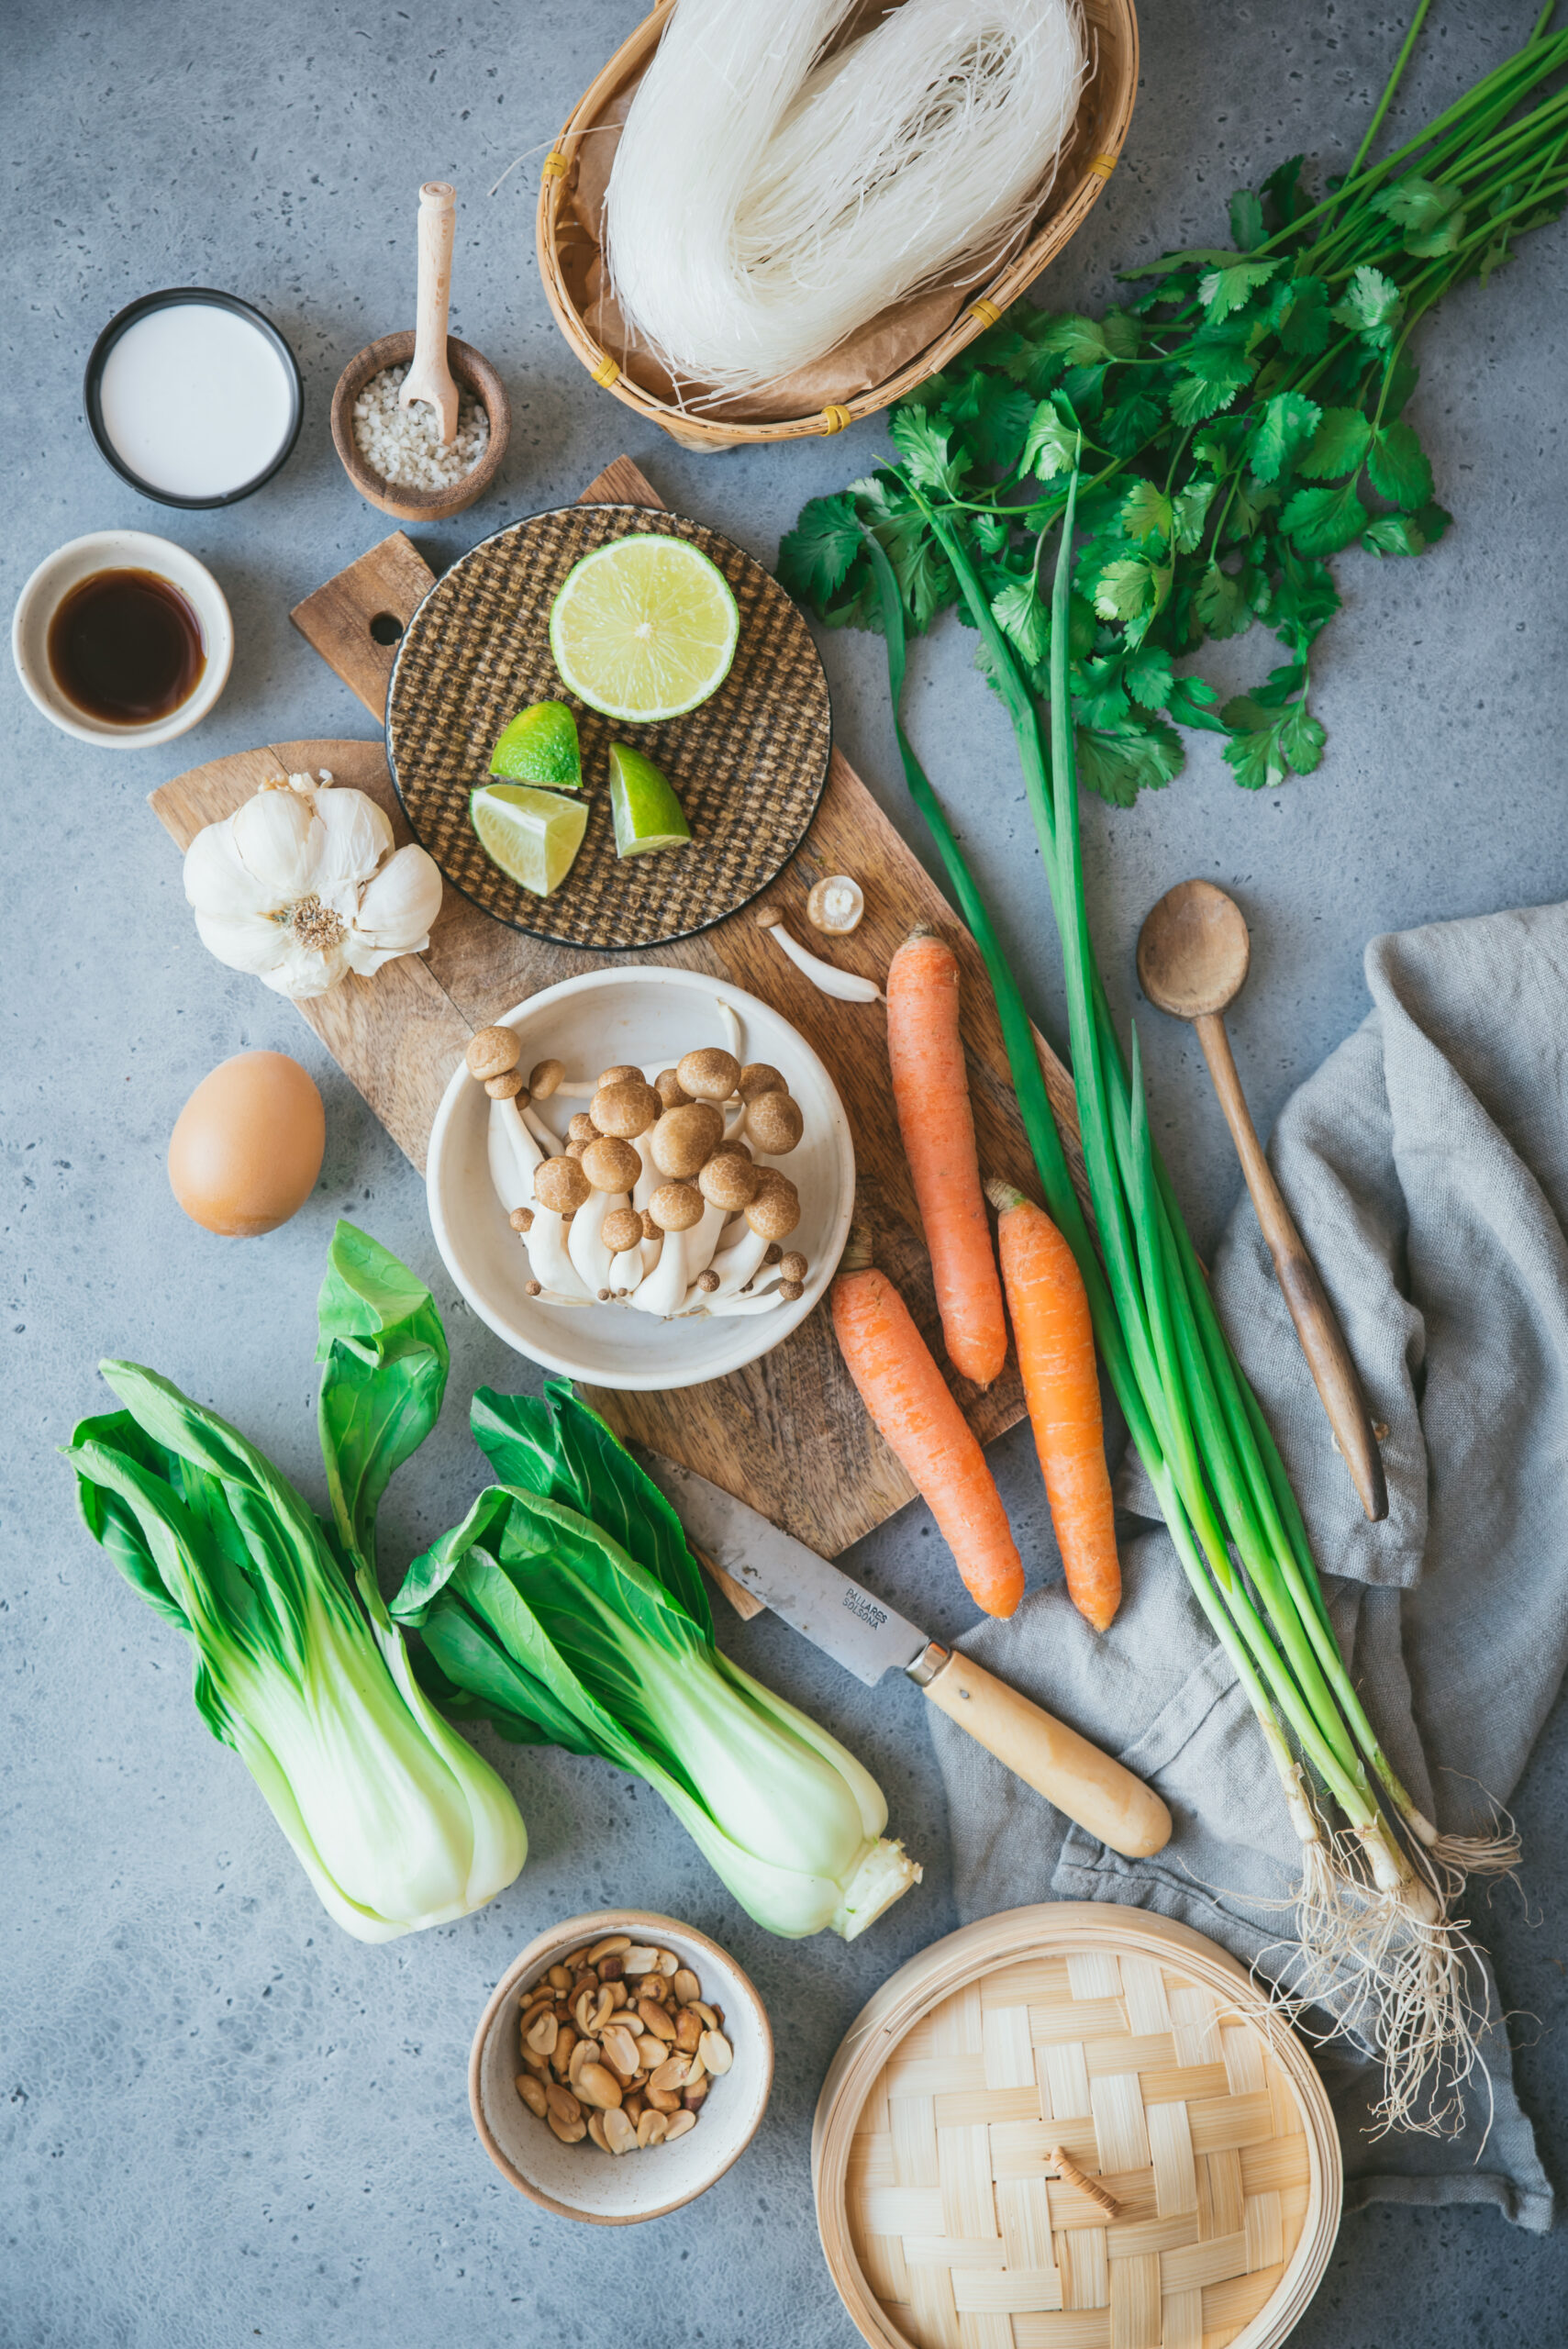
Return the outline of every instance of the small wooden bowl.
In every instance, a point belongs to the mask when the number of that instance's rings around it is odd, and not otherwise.
[[[928,1947],[890,1977],[852,2024],[828,2071],[816,2114],[812,2162],[818,2225],[829,2270],[851,2317],[872,2349],[936,2349],[1009,2339],[1029,2349],[1282,2349],[1323,2277],[1339,2227],[1343,2168],[1331,2106],[1303,2043],[1236,1961],[1205,1937],[1173,1920],[1115,1904],[1062,1903],[1018,1909],[977,1922]]]
[[[362,349],[341,372],[332,396],[330,415],[333,440],[344,468],[358,493],[387,514],[405,521],[438,521],[455,516],[473,505],[492,485],[506,453],[510,426],[509,404],[499,373],[479,351],[458,339],[448,336],[448,364],[459,389],[482,402],[488,418],[489,437],[485,452],[469,473],[449,490],[425,491],[389,484],[365,465],[353,439],[352,406],[366,384],[384,370],[408,362],[414,352],[415,334],[410,330],[384,337]]]
[[[469,2071],[470,2106],[483,2146],[504,2176],[529,2199],[561,2217],[602,2225],[626,2225],[662,2216],[698,2197],[725,2174],[750,2143],[767,2107],[773,2068],[773,2039],[765,2011],[752,1985],[732,1958],[703,1933],[654,1912],[605,1911],[569,1919],[539,1937],[518,1956],[496,1987],[475,2033]],[[697,2125],[675,2144],[611,2158],[588,2141],[563,2145],[517,2096],[519,1996],[569,1952],[623,1932],[636,1943],[669,1948],[699,1977],[705,1998],[721,2008],[735,2062],[702,2108]]]

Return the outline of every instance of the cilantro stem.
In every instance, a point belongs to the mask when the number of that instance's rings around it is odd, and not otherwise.
[[[1430,0],[1420,0],[1391,74],[1341,187],[1329,203],[1324,233],[1333,214],[1334,206],[1343,197],[1346,188],[1362,170],[1408,64],[1418,39],[1430,6]],[[1312,248],[1314,254],[1324,239],[1321,233]]]

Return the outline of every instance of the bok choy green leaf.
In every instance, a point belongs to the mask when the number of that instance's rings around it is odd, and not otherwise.
[[[125,1408],[81,1422],[68,1448],[86,1525],[135,1589],[189,1640],[195,1657],[195,1699],[210,1730],[243,1759],[331,1917],[360,1940],[383,1941],[481,1908],[516,1877],[526,1857],[527,1836],[511,1793],[443,1717],[414,1678],[404,1642],[373,1587],[374,1510],[392,1474],[435,1423],[446,1378],[446,1346],[429,1295],[387,1252],[350,1225],[339,1224],[322,1300],[322,1440],[341,1550],[301,1495],[240,1433],[151,1371],[120,1361],[100,1365]]]
[[[887,1805],[878,1784],[834,1738],[731,1663],[717,1647],[703,1581],[673,1510],[609,1431],[562,1383],[551,1384],[545,1400],[479,1391],[471,1424],[503,1483],[482,1494],[464,1520],[415,1563],[392,1607],[395,1619],[421,1631],[439,1700],[459,1718],[486,1717],[502,1736],[601,1755],[655,1787],[747,1912],[780,1936],[801,1937],[830,1927],[851,1939],[919,1876],[900,1845],[884,1838]]]

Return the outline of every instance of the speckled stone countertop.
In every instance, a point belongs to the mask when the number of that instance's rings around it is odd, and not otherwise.
[[[434,1252],[418,1181],[287,1005],[204,953],[146,794],[183,766],[272,740],[373,731],[362,711],[287,623],[287,609],[392,527],[350,491],[328,438],[328,395],[351,352],[412,319],[415,189],[437,176],[460,188],[453,325],[501,367],[516,419],[502,478],[481,507],[417,540],[438,567],[517,513],[562,502],[624,449],[674,507],[702,516],[769,561],[802,501],[873,463],[881,428],[742,455],[690,457],[589,384],[549,319],[531,250],[538,156],[639,10],[636,0],[7,0],[3,30],[7,169],[5,597],[63,540],[109,525],[161,531],[208,562],[231,598],[239,642],[228,694],[200,731],[163,751],[99,754],[52,730],[4,674],[6,1281],[0,1753],[0,2339],[16,2349],[441,2348],[466,2336],[556,2349],[851,2349],[854,2337],[818,2254],[806,2160],[817,2086],[844,2026],[893,1966],[953,1924],[940,1786],[913,1687],[862,1689],[768,1619],[724,1633],[735,1653],[832,1726],[883,1778],[927,1879],[859,1944],[774,1943],[737,1910],[651,1791],[595,1763],[506,1752],[533,1842],[525,1876],[480,1917],[376,1949],[329,1925],[243,1771],[196,1719],[183,1651],[77,1527],[57,1444],[100,1398],[99,1355],[150,1361],[233,1419],[315,1492],[313,1305],[332,1218],[350,1211],[432,1281],[452,1336],[452,1403],[383,1516],[391,1564],[458,1517],[477,1485],[461,1405],[473,1385],[532,1377],[459,1303]],[[1129,1008],[1137,923],[1173,880],[1203,872],[1237,892],[1254,927],[1253,974],[1231,1030],[1259,1123],[1362,1015],[1362,946],[1377,930],[1568,895],[1568,803],[1563,798],[1564,239],[1546,230],[1485,290],[1467,288],[1423,331],[1417,415],[1456,529],[1420,563],[1337,562],[1347,607],[1319,644],[1315,705],[1331,738],[1318,776],[1244,797],[1207,740],[1174,786],[1128,813],[1087,812],[1088,891],[1115,1001]],[[480,2154],[464,2102],[467,2044],[492,1983],[542,1924],[613,1901],[673,1910],[731,1947],[769,2004],[780,2053],[772,2111],[746,2159],[700,2202],[648,2230],[577,2230],[525,2206]],[[1118,262],[1219,235],[1229,193],[1304,146],[1331,171],[1352,152],[1409,11],[1321,0],[1148,0],[1140,100],[1121,168],[1049,287],[1054,305],[1108,299]],[[226,287],[261,305],[292,341],[307,383],[301,443],[278,480],[237,509],[189,516],[145,504],[95,454],[80,415],[80,373],[98,328],[138,293],[181,283]],[[1378,2208],[1348,2221],[1301,2349],[1466,2349],[1568,2338],[1568,2251],[1483,2211]],[[168,1194],[162,1154],[179,1105],[217,1060],[251,1044],[295,1052],[328,1101],[328,1161],[306,1210],[265,1242],[219,1242],[185,1222]],[[1051,937],[1004,713],[972,674],[973,639],[951,624],[914,651],[906,717],[962,830],[1042,1024],[1064,1030]],[[1503,1889],[1485,1917],[1549,2168],[1562,2167],[1565,1743],[1561,1706],[1518,1798],[1531,1909]],[[1162,1132],[1202,1246],[1213,1241],[1240,1178],[1189,1036],[1151,1016],[1142,1028]],[[1524,36],[1531,0],[1438,0],[1405,111],[1422,120]],[[914,837],[891,740],[879,644],[843,634],[824,640],[840,740],[896,822]],[[966,1620],[924,1512],[914,1507],[862,1546],[855,1569],[944,1635]],[[996,1448],[997,1471],[1037,1573],[1054,1554],[1022,1431]],[[1226,685],[1269,665],[1256,636],[1207,665]]]

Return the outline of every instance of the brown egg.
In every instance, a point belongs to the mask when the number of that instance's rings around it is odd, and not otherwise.
[[[289,1219],[309,1197],[320,1171],[325,1143],[325,1116],[320,1094],[309,1074],[294,1059],[273,1051],[241,1052],[219,1064],[192,1093],[175,1124],[169,1145],[168,1172],[175,1198],[190,1219],[220,1236],[252,1237],[271,1231]]]

